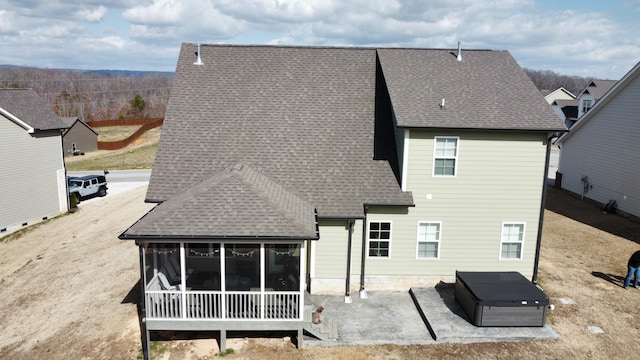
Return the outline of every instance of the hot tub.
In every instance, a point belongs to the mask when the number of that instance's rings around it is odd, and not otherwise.
[[[456,271],[455,298],[475,326],[488,327],[541,327],[545,325],[546,311],[549,301],[548,297],[534,284],[518,272],[466,272]]]

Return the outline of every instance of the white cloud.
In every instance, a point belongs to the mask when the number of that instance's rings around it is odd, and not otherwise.
[[[454,48],[460,40],[465,48],[506,49],[525,67],[551,70],[567,74],[603,77],[620,77],[640,59],[640,26],[636,20],[640,7],[640,0],[615,0],[607,3],[606,10],[596,12],[586,4],[525,0],[352,0],[113,0],[74,0],[54,2],[38,0],[0,0],[0,40],[4,46],[11,47],[12,52],[0,52],[0,63],[15,63],[45,61],[58,67],[89,66],[106,62],[101,68],[137,69],[158,66],[165,70],[174,68],[180,42],[262,43],[302,45],[392,46]]]
[[[101,5],[97,7],[92,9],[84,9],[76,11],[76,15],[80,18],[86,21],[91,22],[98,22],[102,20],[107,12],[107,8]]]

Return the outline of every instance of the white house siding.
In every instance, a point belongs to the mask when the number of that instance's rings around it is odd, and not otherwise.
[[[587,101],[591,101],[591,106],[592,108],[595,104],[596,100],[594,96],[588,93],[584,93],[578,97],[578,119],[586,113],[583,110],[584,101],[587,100]]]
[[[387,259],[368,258],[366,264],[367,278],[385,274],[398,277],[386,279],[392,282],[407,277],[410,282],[423,281],[426,276],[434,281],[442,279],[452,280],[456,270],[469,271],[518,271],[527,276],[532,276],[543,183],[546,146],[546,133],[439,132],[411,130],[408,150],[407,191],[412,191],[416,207],[408,208],[407,213],[391,208],[373,208],[368,211],[367,220],[392,221],[391,257]],[[459,136],[457,174],[454,178],[432,177],[434,136]],[[441,222],[440,258],[436,260],[416,259],[418,225],[420,221]],[[526,223],[522,260],[500,260],[500,241],[503,222]]]
[[[3,167],[0,173],[0,196],[2,200],[0,204],[0,231],[0,237],[23,226],[24,223],[31,224],[58,214],[66,208],[66,196],[60,196],[61,192],[66,195],[66,186],[64,178],[64,166],[62,154],[62,143],[60,131],[38,132],[31,134],[8,119],[0,116],[0,150],[1,162]],[[63,174],[61,180],[59,174]]]
[[[618,209],[635,216],[640,216],[640,155],[640,116],[637,108],[640,95],[640,77],[637,77],[613,97],[573,134],[561,146],[561,156],[558,170],[562,175],[562,188],[580,195],[584,194],[582,177],[587,175],[589,187],[585,197],[604,204],[612,199],[617,201]]]

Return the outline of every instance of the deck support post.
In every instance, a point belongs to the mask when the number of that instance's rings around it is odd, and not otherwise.
[[[220,330],[219,348],[220,352],[222,352],[226,351],[226,330]]]
[[[303,347],[303,328],[299,328],[297,331],[297,347],[298,349],[302,349]]]

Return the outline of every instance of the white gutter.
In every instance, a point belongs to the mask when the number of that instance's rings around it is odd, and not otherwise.
[[[0,113],[1,113],[10,120],[14,122],[21,127],[25,129],[28,133],[32,134],[35,132],[35,128],[32,127],[12,114],[4,108],[0,107]]]

